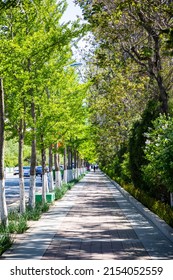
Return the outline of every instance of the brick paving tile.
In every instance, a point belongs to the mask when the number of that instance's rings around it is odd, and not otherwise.
[[[115,186],[101,171],[89,173],[77,184],[69,191],[65,195],[61,200],[56,202],[50,209],[38,222],[33,223],[29,231],[24,234],[24,238],[18,238],[13,247],[0,258],[2,259],[27,259],[60,260],[142,260],[173,259],[173,243],[152,223],[150,219],[143,215],[127,197],[117,185]]]
[[[149,258],[147,253],[140,242],[126,242],[130,240],[137,240],[138,238],[134,230],[115,200],[107,186],[98,180],[95,183],[94,176],[90,180],[90,184],[86,184],[81,191],[80,195],[77,197],[74,205],[64,219],[63,224],[55,236],[51,244],[44,254],[43,259],[49,259],[51,255],[51,251],[55,259],[107,259],[132,259]],[[58,238],[61,238],[61,242],[59,246]],[[54,248],[56,248],[56,254],[54,249]]]

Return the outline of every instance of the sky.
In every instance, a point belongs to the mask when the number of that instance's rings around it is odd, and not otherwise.
[[[62,18],[62,21],[68,21],[72,20],[70,21],[76,20],[76,16],[82,16],[82,14],[81,10],[79,6],[74,4],[73,0],[66,0],[68,5],[68,7]]]
[[[74,21],[78,18],[76,17],[79,16],[82,18],[82,13],[81,8],[77,5],[74,4],[73,0],[66,0],[68,6],[64,14],[61,19],[62,24],[64,22]],[[80,62],[82,58],[81,55],[81,48],[82,50],[85,46],[85,42],[81,39],[77,44],[78,45],[78,49],[74,48],[72,48],[73,52],[74,59],[78,62]]]

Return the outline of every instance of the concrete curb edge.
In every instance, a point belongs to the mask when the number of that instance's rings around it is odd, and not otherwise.
[[[116,182],[109,177],[109,176],[104,173],[109,180],[130,202],[146,217],[151,221],[152,221],[155,226],[172,242],[173,242],[173,228],[168,225],[167,223],[154,213],[151,211],[140,202],[137,200],[124,189]]]

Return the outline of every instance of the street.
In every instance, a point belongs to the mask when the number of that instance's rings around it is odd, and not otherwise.
[[[6,197],[6,201],[8,206],[12,205],[12,204],[17,202],[19,199],[19,179],[18,175],[13,175],[13,173],[6,173],[5,186]],[[40,191],[42,186],[41,176],[37,176],[36,179],[36,191]],[[28,177],[29,178],[24,178],[25,184],[26,199],[28,196],[29,188],[30,178]]]

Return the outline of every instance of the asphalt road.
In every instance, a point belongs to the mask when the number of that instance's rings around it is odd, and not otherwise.
[[[20,196],[19,195],[19,179],[18,175],[14,175],[11,173],[7,173],[6,175],[5,184],[5,188],[6,198],[7,206],[9,206],[18,201]],[[37,176],[36,179],[36,191],[40,191],[42,186],[42,184],[41,177]],[[24,181],[25,181],[25,185],[26,199],[28,198],[29,186],[30,182],[30,178],[25,178]]]

